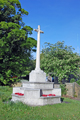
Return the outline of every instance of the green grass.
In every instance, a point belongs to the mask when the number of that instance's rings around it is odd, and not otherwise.
[[[11,99],[12,88],[11,88],[7,86],[8,87],[0,87],[0,120],[80,120],[80,101],[74,100],[68,98],[64,98],[64,101],[70,102],[69,103],[65,103],[50,105],[43,106],[31,107],[21,103],[22,102],[14,103],[9,101],[10,97]],[[4,96],[1,95],[4,94]],[[5,98],[5,99],[2,98],[6,97]],[[7,102],[8,100],[8,104]]]

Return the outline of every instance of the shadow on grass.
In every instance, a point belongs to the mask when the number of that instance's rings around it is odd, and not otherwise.
[[[61,97],[61,103],[69,103],[71,102],[64,101],[64,99],[65,98]]]

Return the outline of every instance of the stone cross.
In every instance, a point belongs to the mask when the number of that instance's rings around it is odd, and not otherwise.
[[[38,29],[35,29],[33,30],[37,32],[37,48],[36,61],[36,66],[35,70],[32,70],[29,74],[29,82],[38,82],[36,83],[40,82],[38,83],[42,82],[45,82],[46,80],[46,73],[42,70],[40,68],[40,33],[44,33],[44,32],[40,30],[40,25],[38,25]],[[33,87],[34,87],[34,86],[33,85]]]
[[[40,30],[40,25],[38,25],[38,29],[34,29],[34,31],[38,32],[37,37],[37,49],[36,62],[36,66],[35,70],[40,70],[40,33],[44,33],[44,32]]]

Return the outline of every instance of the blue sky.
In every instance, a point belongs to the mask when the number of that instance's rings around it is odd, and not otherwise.
[[[37,29],[39,24],[40,26],[42,31],[44,31],[44,34],[41,34],[41,47],[40,47],[42,50],[42,46],[44,45],[44,42],[48,42],[52,44],[54,44],[58,42],[59,40],[60,42],[64,41],[64,45],[71,46],[76,49],[72,51],[75,52],[80,53],[80,0],[19,0],[21,4],[22,8],[23,8],[30,13],[29,14],[28,16],[23,16],[23,21],[26,23],[24,24],[30,26],[34,29]],[[37,41],[37,32],[33,31],[33,34],[29,37],[32,37],[36,39]],[[34,56],[35,58],[35,53]]]

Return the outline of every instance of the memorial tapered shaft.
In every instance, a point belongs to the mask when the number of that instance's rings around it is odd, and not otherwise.
[[[44,32],[40,30],[40,25],[38,25],[38,29],[34,29],[34,31],[38,32],[37,35],[37,49],[36,62],[36,66],[35,70],[40,70],[40,33],[44,33]]]

